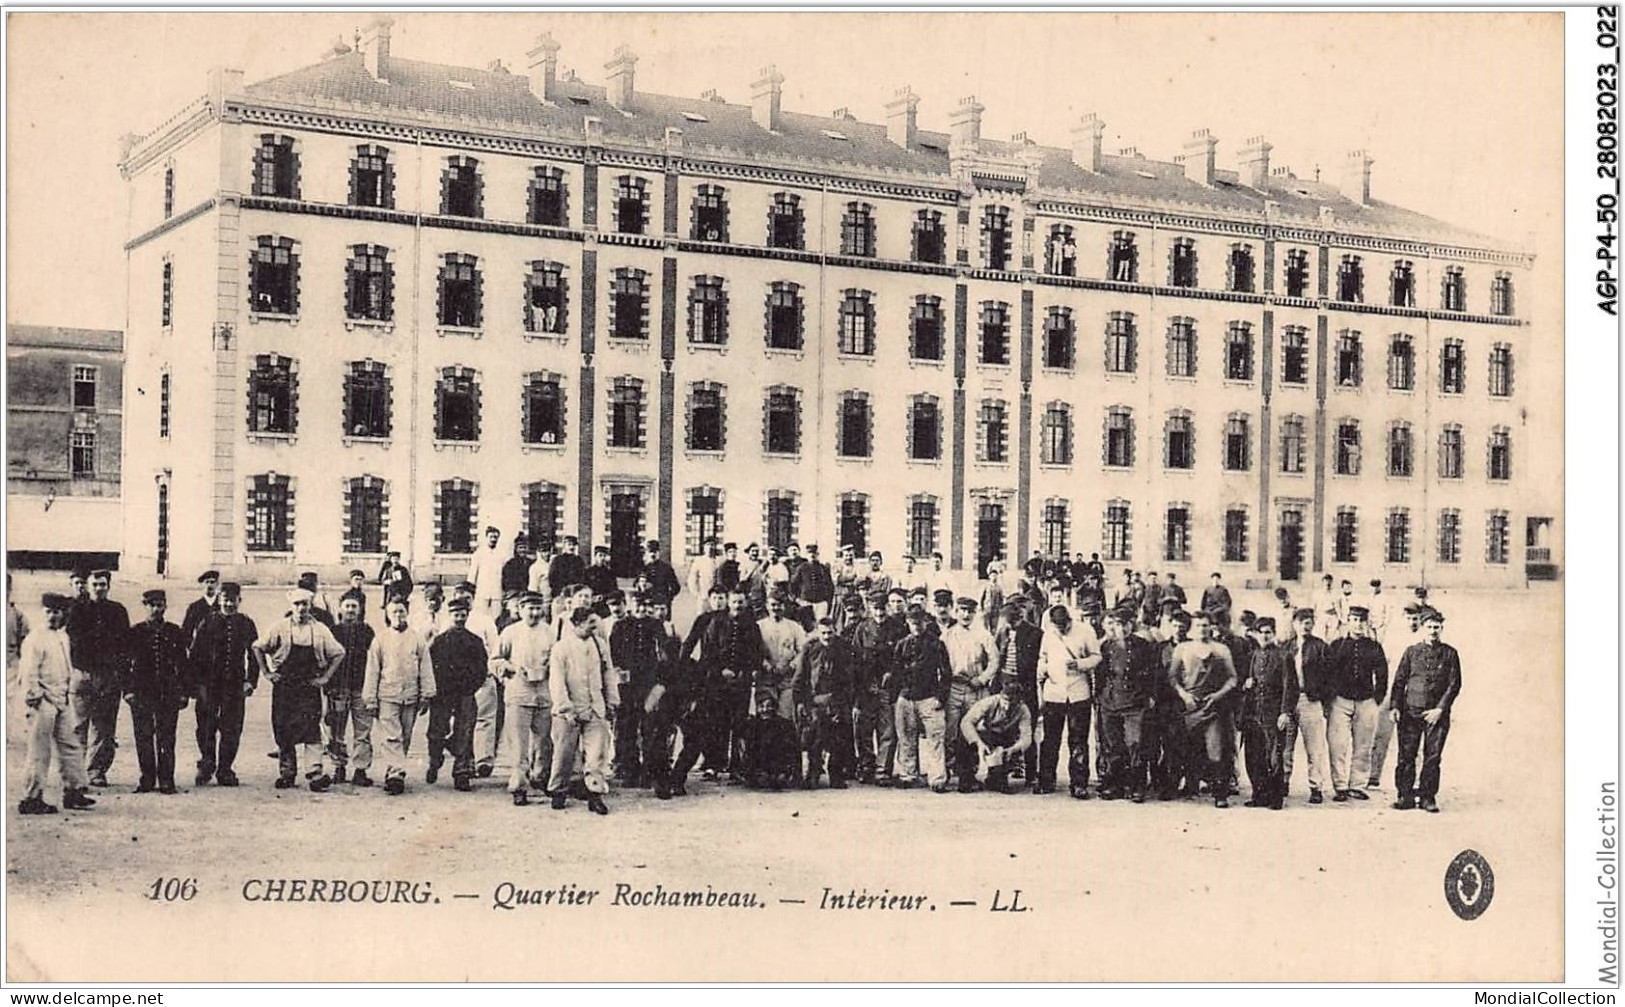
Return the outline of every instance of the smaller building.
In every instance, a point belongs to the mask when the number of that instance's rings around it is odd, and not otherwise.
[[[116,567],[121,549],[120,489],[121,483],[124,341],[121,331],[48,326],[10,325],[6,347],[8,445],[6,543],[8,565],[14,569],[65,569],[81,565]]]

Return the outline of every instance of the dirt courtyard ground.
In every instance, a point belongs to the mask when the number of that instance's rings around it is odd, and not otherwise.
[[[645,790],[611,795],[611,816],[512,807],[498,779],[482,780],[472,795],[422,784],[421,765],[404,797],[339,785],[327,794],[273,790],[268,689],[250,700],[237,790],[192,786],[193,712],[181,713],[176,796],[133,795],[136,770],[126,711],[111,781],[93,812],[32,819],[16,816],[23,753],[15,721],[8,722],[6,811],[9,980],[307,981],[901,980],[1556,980],[1562,973],[1563,656],[1560,585],[1526,592],[1436,594],[1449,619],[1445,638],[1463,652],[1464,683],[1446,753],[1440,815],[1392,811],[1392,761],[1372,802],[1307,807],[1301,749],[1288,810],[1275,812],[1192,801],[1130,805],[1053,796],[951,795],[866,789],[766,794],[697,780],[688,798],[658,803]],[[1459,921],[1444,901],[1445,866],[1470,847],[1494,867],[1494,902],[1477,921]],[[308,892],[314,879],[370,899],[376,880],[397,903],[266,902],[268,892]],[[250,591],[246,608],[263,625],[282,610],[280,592]],[[161,878],[195,879],[195,897],[171,902],[149,897]],[[15,591],[31,618],[44,580],[27,576]],[[177,620],[191,591],[171,589],[171,616]],[[832,897],[855,894],[863,908],[835,908]],[[115,592],[140,618],[137,589]],[[663,905],[674,892],[700,905]]]

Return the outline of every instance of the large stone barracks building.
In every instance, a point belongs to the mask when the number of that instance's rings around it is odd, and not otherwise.
[[[1530,441],[1520,369],[1531,352],[1529,255],[1371,197],[1369,156],[1354,151],[1337,186],[1271,168],[1271,144],[1256,136],[1239,147],[1235,172],[1216,168],[1217,139],[1198,129],[1173,161],[1102,150],[1103,122],[1085,115],[1065,147],[984,137],[976,99],[959,100],[946,135],[916,128],[917,95],[896,90],[881,125],[781,108],[782,78],[771,66],[757,75],[749,105],[637,91],[634,54],[619,49],[599,85],[557,71],[558,42],[540,37],[525,75],[397,58],[383,19],[315,65],[246,86],[239,72],[215,71],[206,94],[147,135],[126,139],[129,381],[150,394],[126,398],[125,569],[188,575],[208,565],[258,580],[374,562],[393,547],[419,572],[459,570],[486,523],[547,543],[567,532],[633,563],[639,539],[660,538],[679,562],[706,537],[913,553],[979,572],[991,557],[1082,551],[1112,563],[1253,581],[1382,576],[1394,582],[1521,584],[1520,530]]]

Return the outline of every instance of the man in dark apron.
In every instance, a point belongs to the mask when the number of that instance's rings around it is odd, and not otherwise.
[[[312,618],[312,591],[297,587],[286,595],[292,607],[291,615],[273,624],[254,645],[255,656],[266,679],[272,683],[272,726],[279,753],[279,777],[274,786],[283,790],[296,785],[302,746],[306,769],[306,778],[311,791],[322,792],[330,788],[332,780],[323,770],[321,689],[344,656],[344,650],[326,627]]]

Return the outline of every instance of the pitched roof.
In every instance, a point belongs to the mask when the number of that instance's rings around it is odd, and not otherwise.
[[[770,132],[755,124],[749,105],[636,92],[633,113],[622,112],[607,99],[605,88],[569,78],[557,80],[558,99],[549,105],[532,95],[529,77],[502,69],[485,71],[390,56],[385,80],[369,75],[360,52],[350,52],[246,87],[247,98],[318,107],[345,106],[428,120],[456,119],[476,128],[481,122],[567,141],[584,139],[586,115],[601,118],[605,137],[658,146],[671,126],[682,130],[685,149],[730,154],[739,160],[804,161],[838,171],[843,164],[870,172],[896,172],[953,185],[946,134],[920,131],[916,148],[905,148],[888,140],[886,126],[781,110],[778,129]],[[1236,173],[1220,171],[1211,188],[1187,179],[1182,165],[1135,156],[1104,156],[1099,173],[1080,168],[1068,149],[983,139],[978,151],[994,158],[1037,157],[1037,186],[1059,198],[1122,200],[1263,217],[1266,199],[1278,203],[1280,216],[1288,222],[1318,223],[1322,206],[1331,207],[1340,228],[1386,232],[1409,238],[1511,251],[1505,243],[1380,200],[1359,205],[1333,186],[1289,176],[1273,176],[1262,192],[1241,184]]]
[[[50,326],[13,324],[7,327],[7,347],[45,347],[123,352],[123,331]]]

